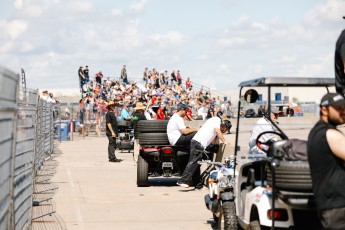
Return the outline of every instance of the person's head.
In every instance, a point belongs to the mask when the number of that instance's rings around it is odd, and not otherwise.
[[[188,106],[183,103],[179,103],[178,105],[177,103],[177,112],[181,117],[185,117],[186,114],[189,108],[188,107]]]
[[[107,106],[107,109],[110,111],[114,111],[115,104],[114,101],[110,101]]]
[[[275,121],[276,120],[278,119],[279,115],[279,109],[276,107],[271,107],[271,112],[270,116],[271,120]]]
[[[222,133],[224,133],[230,130],[231,126],[231,123],[226,122],[222,121],[220,125],[220,129]]]
[[[335,93],[328,93],[322,97],[320,105],[320,119],[321,119],[327,123],[331,124],[335,126],[340,125],[345,123],[345,99],[342,95]]]
[[[135,111],[140,113],[144,113],[144,112],[146,108],[143,104],[142,102],[137,102],[134,108]]]

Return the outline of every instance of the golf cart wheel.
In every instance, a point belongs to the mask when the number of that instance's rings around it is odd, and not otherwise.
[[[148,164],[139,154],[138,158],[137,169],[137,186],[139,187],[143,187],[148,186],[148,168],[149,170]]]
[[[238,226],[236,214],[236,209],[234,201],[223,201],[221,208],[220,214],[218,220],[218,229],[231,230],[236,230]]]
[[[139,144],[142,145],[170,145],[168,138],[167,133],[139,133]]]
[[[312,178],[311,180],[309,165],[307,161],[281,161],[278,166],[275,170],[275,184],[277,189],[298,192],[312,192]],[[267,173],[268,184],[272,186],[272,176],[271,169],[269,166]]]
[[[138,132],[143,133],[165,133],[167,132],[167,128],[168,120],[140,120],[138,123],[137,130],[138,128]]]

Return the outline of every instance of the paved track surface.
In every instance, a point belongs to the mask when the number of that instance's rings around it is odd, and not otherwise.
[[[52,180],[59,188],[54,198],[57,213],[62,217],[67,230],[78,230],[82,229],[93,230],[122,229],[148,230],[157,229],[171,230],[182,229],[211,229],[212,215],[210,211],[206,210],[203,199],[208,190],[198,190],[186,189],[175,186],[177,179],[151,179],[152,186],[139,188],[136,185],[136,167],[133,161],[131,153],[122,153],[115,151],[118,158],[123,159],[122,163],[114,163],[108,162],[107,153],[107,137],[88,137],[84,139],[75,137],[73,142],[65,142],[58,144],[57,149],[62,152],[56,159],[59,163],[57,173]]]

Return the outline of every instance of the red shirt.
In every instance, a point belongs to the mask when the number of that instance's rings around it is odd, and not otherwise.
[[[162,108],[160,107],[157,111],[156,115],[157,113],[157,118],[155,119],[160,120],[164,120],[165,116]]]

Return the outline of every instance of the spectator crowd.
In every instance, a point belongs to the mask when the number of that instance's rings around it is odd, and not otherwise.
[[[209,92],[202,89],[195,90],[192,81],[190,77],[183,78],[180,70],[174,70],[169,73],[168,71],[160,72],[154,68],[150,70],[146,67],[140,80],[138,81],[129,81],[126,69],[126,65],[123,65],[119,79],[104,78],[102,71],[98,71],[91,79],[88,66],[80,67],[78,71],[80,85],[80,89],[82,97],[79,102],[81,122],[96,119],[100,116],[104,116],[106,109],[108,103],[113,102],[116,104],[115,115],[122,120],[129,120],[134,106],[138,102],[143,103],[146,108],[144,114],[148,120],[153,119],[161,120],[170,118],[176,110],[176,105],[181,102],[185,104],[190,108],[185,118],[187,120],[204,120],[216,116],[227,118],[233,117],[233,109],[230,101],[222,101],[217,97],[212,97]]]

